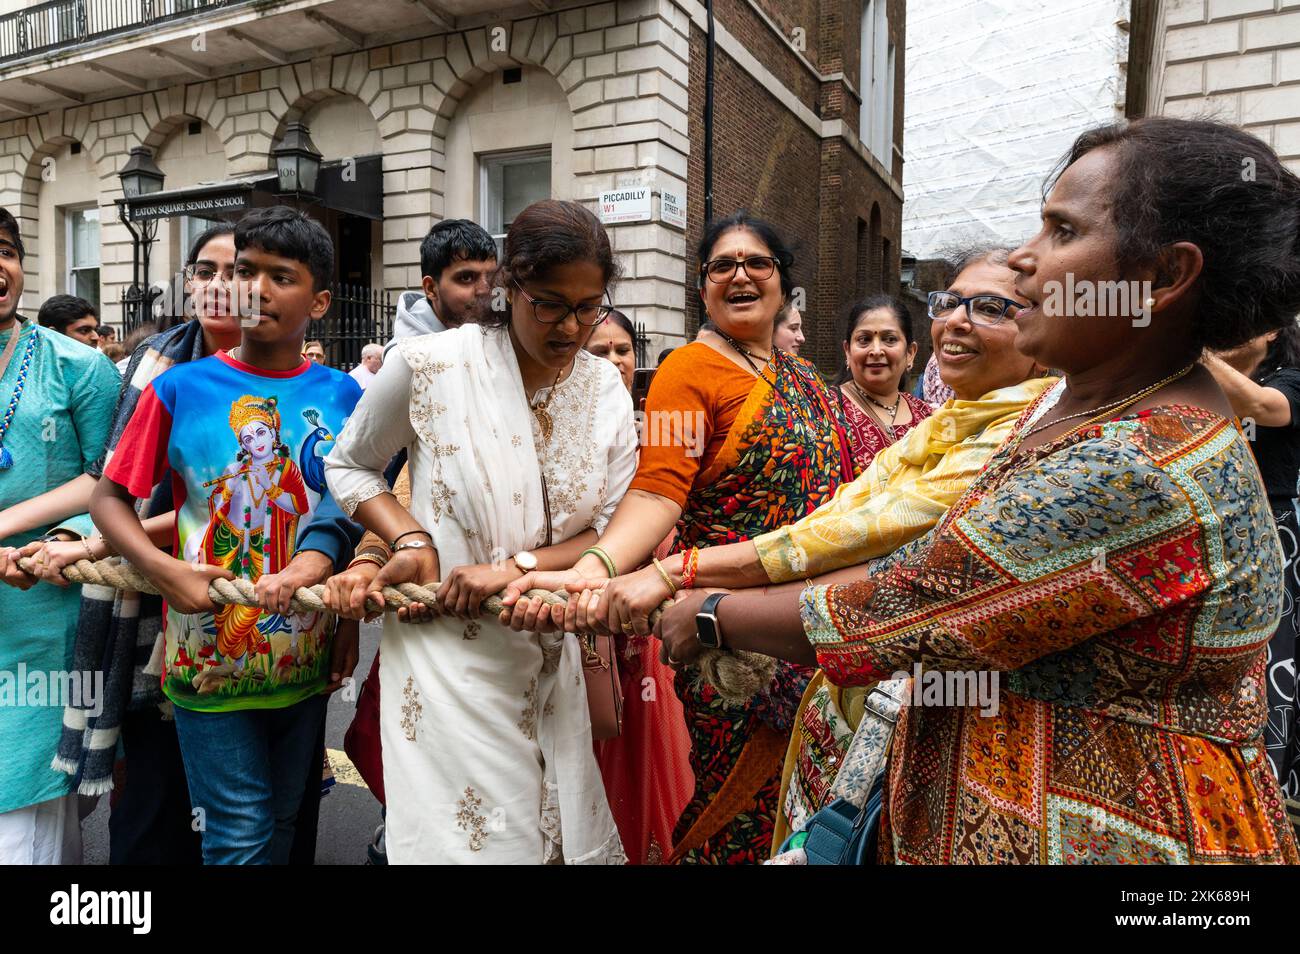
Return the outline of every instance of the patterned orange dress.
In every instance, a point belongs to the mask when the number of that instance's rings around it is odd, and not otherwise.
[[[631,489],[655,493],[682,505],[675,544],[677,550],[739,542],[793,523],[831,498],[840,484],[854,476],[851,448],[839,404],[809,362],[776,350],[772,366],[758,379],[705,344],[696,342],[675,350],[656,373],[647,402],[646,438]],[[812,670],[781,662],[771,684],[744,706],[726,705],[711,685],[697,682],[695,670],[681,669],[674,680],[691,737],[690,763],[696,788],[674,831],[672,860],[686,863],[741,864],[763,861],[770,853],[784,755],[796,711]],[[678,424],[694,438],[691,442],[672,440]]]
[[[928,676],[985,672],[1001,677],[997,707],[919,704],[915,695],[897,725],[885,786],[881,836],[882,860],[926,864],[1019,863],[1298,863],[1300,858],[1263,745],[1265,647],[1280,614],[1282,557],[1259,474],[1240,430],[1219,415],[1192,406],[1166,406],[1081,430],[1021,454],[1014,435],[934,531],[878,564],[869,581],[808,589],[803,598],[804,624],[828,678],[839,685],[863,685],[921,665]]]

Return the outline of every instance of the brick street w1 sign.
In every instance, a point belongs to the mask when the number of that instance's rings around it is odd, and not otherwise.
[[[604,225],[651,220],[651,188],[638,186],[602,192],[599,197],[599,217]]]
[[[684,197],[665,189],[661,193],[661,219],[665,224],[675,226],[684,230],[686,226],[686,206]]]

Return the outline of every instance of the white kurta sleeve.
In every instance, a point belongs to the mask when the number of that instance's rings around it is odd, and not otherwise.
[[[612,414],[615,425],[613,439],[607,452],[607,475],[604,505],[593,521],[593,527],[599,535],[603,533],[619,503],[625,494],[637,470],[639,454],[639,442],[631,401],[620,376],[613,374],[613,388],[603,393],[599,406],[602,411]]]
[[[414,444],[417,439],[409,417],[412,371],[397,347],[389,352],[380,371],[365,392],[324,463],[326,479],[330,492],[346,515],[351,518],[359,504],[390,490],[383,474],[396,452]]]

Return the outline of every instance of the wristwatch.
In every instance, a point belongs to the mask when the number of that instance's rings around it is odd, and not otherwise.
[[[512,559],[518,569],[525,573],[527,573],[537,569],[538,561],[534,554],[525,550],[515,554]]]
[[[707,596],[700,610],[696,615],[697,637],[702,646],[707,648],[718,649],[722,648],[722,632],[716,613],[719,603],[730,593],[712,593]]]

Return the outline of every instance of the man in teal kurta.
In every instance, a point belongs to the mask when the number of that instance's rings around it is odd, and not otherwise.
[[[79,679],[83,690],[96,691],[88,675],[71,673],[80,588],[39,584],[16,568],[15,549],[58,528],[63,540],[91,534],[92,527],[86,510],[93,481],[80,478],[102,452],[121,383],[114,366],[100,351],[18,316],[17,306],[23,290],[23,245],[16,220],[0,207],[0,400],[0,569],[8,586],[0,586],[0,863],[79,863],[80,839],[71,777],[50,767],[58,744],[66,691]]]

